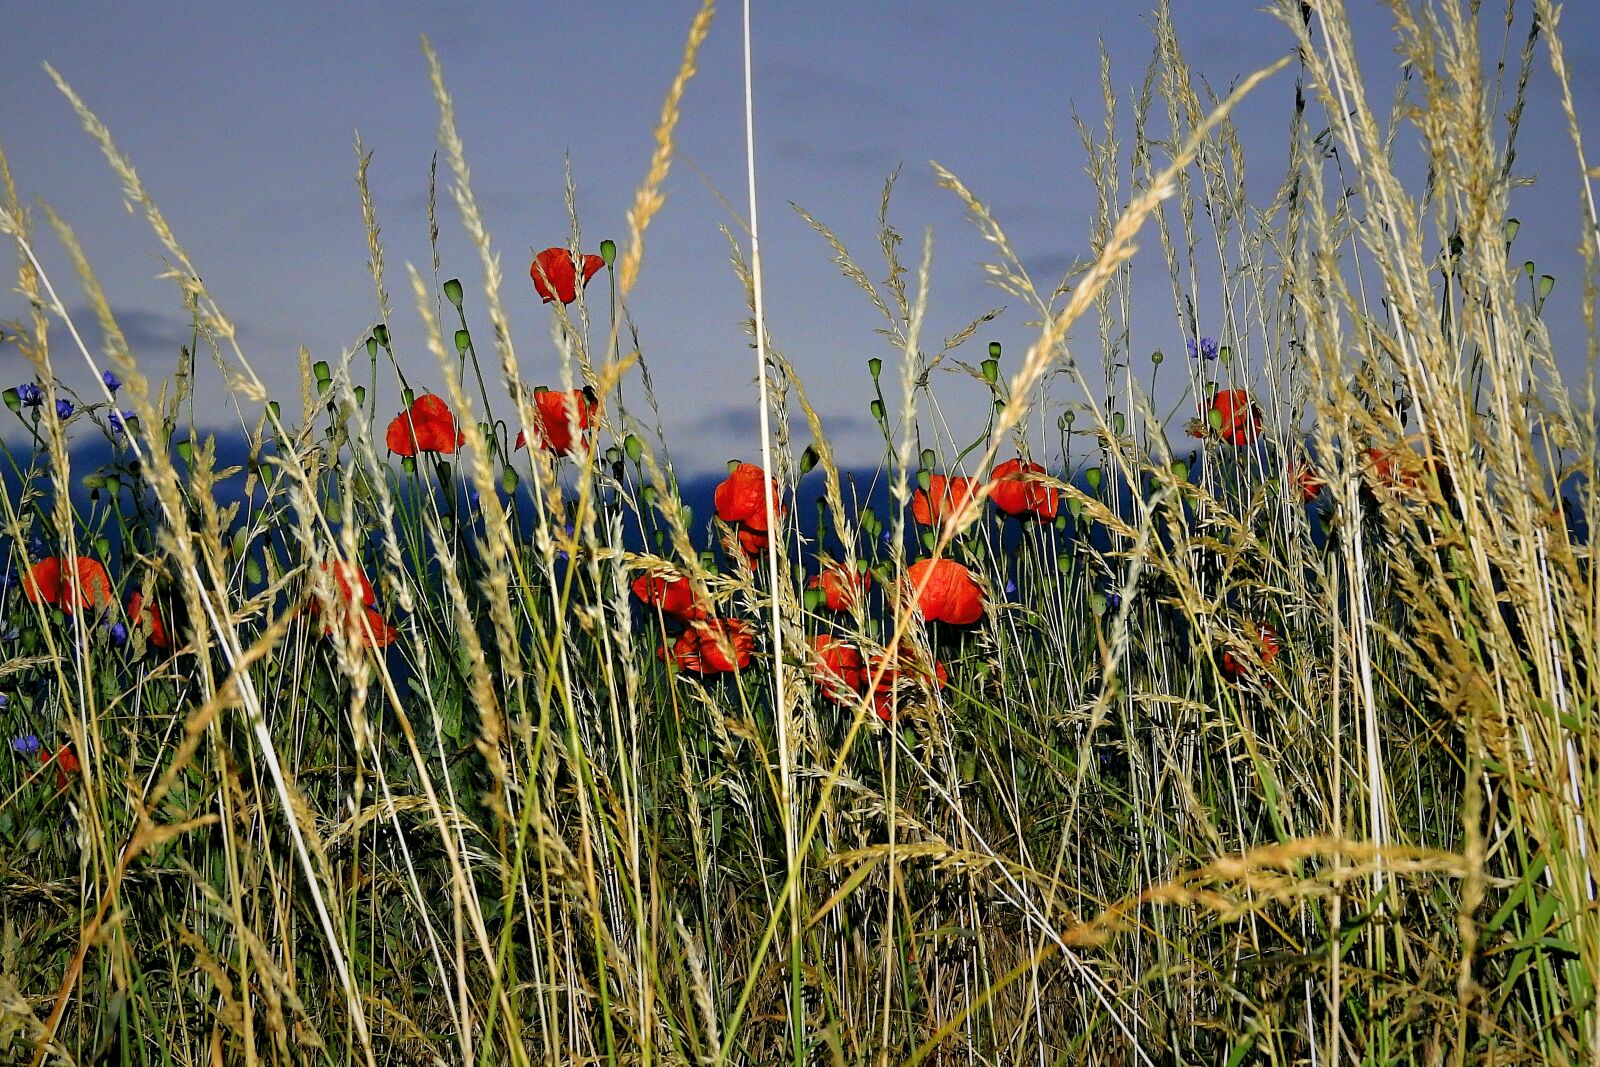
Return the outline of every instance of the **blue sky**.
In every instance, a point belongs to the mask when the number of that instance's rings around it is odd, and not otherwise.
[[[437,123],[418,36],[432,36],[453,94],[478,196],[505,264],[510,308],[526,378],[556,382],[547,318],[525,278],[529,250],[565,242],[564,166],[571,159],[587,246],[623,233],[622,219],[649,159],[652,129],[696,4],[689,2],[546,4],[442,0],[337,3],[203,4],[157,2],[18,5],[6,15],[7,62],[0,66],[0,136],[25,197],[45,198],[77,228],[147,368],[169,367],[186,332],[179,302],[143,221],[125,212],[115,180],[40,67],[51,61],[111,127],[223,306],[238,319],[247,352],[275,392],[294,398],[297,345],[329,360],[360,341],[377,317],[354,178],[356,129],[375,155],[371,173],[398,312],[390,328],[418,379],[433,381],[403,272],[405,261],[430,270],[424,203]],[[1031,269],[1049,280],[1087,250],[1093,195],[1072,113],[1100,122],[1098,47],[1104,41],[1123,100],[1140,82],[1152,43],[1145,2],[795,4],[755,3],[758,162],[770,324],[777,343],[801,371],[846,461],[871,462],[876,434],[866,416],[868,356],[893,357],[868,302],[830,263],[827,249],[787,205],[796,201],[835,228],[874,276],[882,275],[873,222],[884,177],[903,166],[893,214],[914,260],[927,226],[935,235],[930,336],[945,336],[992,306],[1009,308],[973,345],[995,338],[1018,354],[1030,338],[1025,307],[983,281],[984,246],[950,195],[936,189],[926,161],[946,164],[993,208]],[[667,206],[649,233],[645,269],[633,302],[675,460],[701,470],[755,451],[753,360],[740,326],[745,309],[718,225],[731,221],[711,187],[744,204],[738,6],[721,10],[687,98]],[[1539,55],[1517,165],[1540,183],[1517,194],[1518,251],[1564,281],[1550,310],[1577,340],[1576,169],[1544,54]],[[1174,0],[1174,14],[1189,63],[1218,89],[1285,53],[1290,35],[1251,0]],[[1293,83],[1285,72],[1237,113],[1259,200],[1281,173]],[[1600,3],[1569,3],[1563,26],[1583,115],[1600,105]],[[1182,351],[1164,273],[1153,260],[1140,267],[1133,350]],[[1398,68],[1381,3],[1349,0],[1367,73],[1387,88]],[[464,278],[470,306],[479,271],[447,200],[441,200],[443,275]],[[946,416],[963,427],[981,423],[980,395],[968,379],[940,381]],[[1078,330],[1085,359],[1098,363],[1092,326]],[[16,351],[0,350],[16,378],[25,372]],[[61,285],[70,277],[59,253],[48,256]],[[69,384],[88,375],[58,355]],[[20,313],[19,300],[4,297],[0,318]]]

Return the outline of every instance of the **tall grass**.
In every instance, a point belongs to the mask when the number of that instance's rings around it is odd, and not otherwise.
[[[1390,5],[1412,95],[1385,106],[1368,93],[1340,0],[1278,1],[1293,55],[1217,100],[1187,65],[1164,2],[1141,89],[1122,101],[1104,59],[1104,121],[1077,119],[1099,206],[1081,265],[1056,284],[1031,278],[1002,224],[955,173],[935,168],[993,248],[988,273],[1040,327],[1027,352],[970,356],[992,312],[941,343],[927,336],[929,244],[908,257],[885,184],[872,265],[818,218],[819,246],[884,317],[878,357],[861,371],[885,445],[876,471],[841,470],[797,368],[769,337],[780,568],[751,567],[764,518],[694,514],[665,448],[631,292],[650,280],[647,242],[712,5],[695,19],[619,249],[571,304],[550,303],[550,336],[512,341],[501,258],[477,207],[445,77],[430,49],[447,193],[478,255],[476,285],[414,268],[391,275],[359,161],[379,324],[335,366],[302,359],[298,417],[271,399],[179,241],[90,107],[57,79],[161,244],[194,332],[171,377],[134,357],[69,225],[23,208],[3,156],[4,228],[33,317],[5,328],[36,380],[5,395],[23,430],[10,436],[0,720],[13,745],[0,773],[0,1060],[21,1063],[697,1064],[1600,1063],[1600,934],[1591,800],[1600,784],[1595,665],[1593,286],[1598,224],[1554,6],[1508,7],[1498,48],[1521,41],[1515,63],[1496,65],[1490,18],[1452,0]],[[1576,151],[1589,379],[1564,379],[1542,313],[1554,285],[1514,256],[1514,144],[1534,63],[1553,69]],[[431,358],[463,443],[395,461],[378,376],[427,378]],[[1269,202],[1251,202],[1231,109],[1249,91],[1288,101],[1289,140]],[[190,393],[198,353],[216,360],[250,445],[244,464],[223,467]],[[1167,320],[1133,299],[1136,243],[1154,249],[1172,282],[1169,356],[1130,350],[1131,325]],[[977,624],[937,623],[934,585],[906,579],[930,555],[969,567],[984,595]],[[52,237],[67,250],[105,341],[94,350],[35,254]],[[1006,517],[991,470],[1014,455],[1038,463],[1027,520]],[[714,625],[672,617],[647,583],[682,578]],[[808,580],[832,565],[870,587],[836,611]],[[81,361],[112,376],[99,396],[70,395],[57,373]],[[847,678],[822,678],[822,634],[860,653]],[[985,405],[983,436],[953,436],[947,404]],[[72,440],[109,438],[113,460],[87,472]],[[982,488],[919,523],[954,476]],[[732,267],[754,293],[747,250],[730,234]],[[575,216],[560,246],[596,250]],[[68,560],[58,588],[39,567]],[[427,429],[417,405],[400,438]]]

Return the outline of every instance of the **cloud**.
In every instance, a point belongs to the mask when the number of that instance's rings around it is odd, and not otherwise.
[[[162,312],[131,308],[112,308],[113,316],[135,356],[175,355],[179,347],[190,344],[192,337],[191,323],[188,317]],[[88,307],[79,307],[69,312],[83,335],[92,352],[104,351],[104,338],[98,320]]]

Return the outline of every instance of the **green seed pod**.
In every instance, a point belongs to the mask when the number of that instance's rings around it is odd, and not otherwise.
[[[1513,242],[1520,229],[1520,222],[1517,218],[1513,217],[1507,219],[1504,224],[1503,229],[1504,240],[1508,246]]]
[[[464,328],[454,331],[454,345],[459,354],[464,354],[471,346],[471,340],[470,333],[467,329]]]
[[[1210,428],[1214,433],[1222,430],[1223,418],[1221,411],[1215,408],[1208,410],[1207,418],[1207,422]]]
[[[245,573],[247,581],[253,584],[259,583],[263,580],[263,575],[260,563],[253,557],[247,557],[245,565]]]
[[[369,356],[369,359],[375,361],[377,356],[378,346],[377,340],[370,336],[365,343],[366,350]]]
[[[1231,346],[1221,346],[1218,351],[1218,357],[1219,363],[1225,366],[1231,362],[1232,354]]]
[[[1152,352],[1151,360],[1154,365],[1159,366],[1164,362],[1164,354],[1162,350],[1158,348]]]
[[[1061,417],[1062,422],[1068,427],[1073,425],[1076,418],[1076,414],[1074,410],[1068,408]]]
[[[726,464],[727,470],[731,474],[737,470],[741,464],[742,461],[738,459],[729,459]]]
[[[685,527],[692,527],[694,514],[692,508],[688,505],[680,503],[680,511],[681,519]]]
[[[237,557],[242,557],[248,550],[250,538],[248,532],[245,528],[241,527],[235,530],[231,540],[231,547],[233,554]]]
[[[931,475],[928,470],[923,469],[917,472],[916,477],[916,481],[919,487],[925,492],[929,491],[931,484]]]
[[[280,404],[276,401],[269,401],[267,405],[267,410],[269,417],[269,421],[275,424],[279,423],[281,419],[280,412]]]
[[[881,358],[873,357],[868,360],[868,368],[874,383],[878,380],[881,373],[883,362]]]
[[[1081,519],[1083,510],[1083,501],[1077,497],[1068,497],[1067,502],[1068,511],[1074,519]]]
[[[402,391],[402,401],[404,406],[408,409],[415,403],[415,394],[412,389],[407,388]]]
[[[607,447],[604,453],[604,461],[609,465],[614,466],[620,464],[622,460],[622,451],[614,445]]]
[[[883,402],[878,399],[873,399],[869,405],[869,409],[874,419],[881,423],[886,420],[886,411]]]
[[[635,435],[630,433],[624,439],[623,446],[625,454],[629,460],[636,463],[640,461],[643,451],[643,442]]]
[[[605,265],[609,267],[614,264],[616,256],[616,245],[614,240],[608,238],[602,241],[600,247],[600,256]]]
[[[931,448],[924,448],[920,454],[920,463],[923,468],[931,469],[935,466],[937,458],[935,450]]]
[[[383,347],[388,348],[390,343],[389,331],[386,325],[379,323],[373,330],[373,338]]]
[[[21,402],[20,395],[17,389],[14,387],[5,390],[3,394],[4,404],[14,413],[20,413],[21,409]]]
[[[1117,412],[1112,415],[1111,422],[1111,427],[1114,434],[1120,436],[1124,434],[1126,427],[1126,418],[1123,413]]]
[[[647,505],[653,505],[657,498],[657,491],[655,487],[647,485],[640,490],[641,501]]]
[[[1074,569],[1074,562],[1071,554],[1063,553],[1057,556],[1056,563],[1059,572],[1065,574],[1071,574]]]
[[[187,466],[192,464],[193,454],[194,449],[193,442],[188,440],[182,440],[177,445],[177,451],[179,456]]]
[[[997,399],[994,403],[994,410],[996,414],[1003,414],[1006,408],[1006,402],[1001,399]]]
[[[1103,482],[1103,473],[1100,467],[1091,467],[1085,473],[1085,479],[1090,488],[1095,490],[1099,490]]]
[[[936,538],[934,532],[930,530],[924,531],[921,537],[921,542],[925,549],[931,553],[934,549],[936,542]]]
[[[1540,276],[1538,287],[1539,297],[1544,298],[1548,297],[1553,290],[1556,280],[1554,276],[1547,274]]]
[[[1001,356],[1002,350],[1001,344],[997,341],[991,341],[988,345],[987,350],[989,358],[997,360]]]
[[[444,294],[449,302],[459,310],[462,306],[464,296],[462,283],[459,279],[453,278],[446,281],[443,286]]]
[[[408,474],[414,474],[417,468],[415,458],[410,456],[402,457],[401,466],[403,471]]]
[[[507,467],[503,469],[500,480],[502,492],[508,495],[514,494],[518,487],[519,481],[519,476],[513,468]]]
[[[1066,515],[1062,514],[1056,517],[1054,521],[1055,528],[1058,530],[1066,530],[1068,525],[1068,519]]]
[[[817,451],[814,446],[808,445],[802,452],[798,465],[799,473],[805,475],[815,468],[819,459]]]
[[[342,508],[339,497],[331,494],[324,503],[322,509],[324,515],[330,523],[339,523],[342,519]]]
[[[108,537],[100,536],[94,539],[93,543],[96,554],[101,560],[110,559],[110,542]]]
[[[1527,260],[1523,265],[1524,273],[1531,279],[1535,274],[1537,269],[1533,260]]]
[[[823,592],[819,589],[812,588],[806,590],[804,594],[804,606],[806,611],[816,611],[821,605],[823,598]]]
[[[1091,610],[1098,617],[1103,617],[1106,613],[1108,606],[1107,598],[1102,594],[1095,593],[1091,596],[1090,601]]]
[[[1189,473],[1188,463],[1180,460],[1172,463],[1170,469],[1172,474],[1177,481],[1182,482],[1187,482]]]
[[[320,386],[332,380],[328,362],[324,360],[319,360],[314,363],[312,368],[315,380]]]
[[[114,498],[120,493],[120,479],[115,475],[105,475],[105,487],[108,494]]]
[[[96,473],[83,476],[82,481],[83,486],[92,490],[99,490],[105,488],[105,478],[102,474]]]
[[[993,384],[997,382],[999,374],[999,364],[997,360],[991,358],[984,361],[981,366],[983,376],[988,383]]]
[[[364,406],[366,397],[366,388],[363,386],[354,386],[353,393],[357,407]]]

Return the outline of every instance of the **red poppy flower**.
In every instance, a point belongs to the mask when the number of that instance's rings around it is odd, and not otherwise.
[[[783,513],[779,498],[779,489],[775,479],[768,479],[761,467],[748,463],[740,463],[714,490],[714,505],[719,518],[731,524],[740,524],[754,531],[766,532],[768,528],[766,502],[763,498],[763,486],[769,486],[774,514],[780,517]]]
[[[644,574],[634,579],[631,585],[632,593],[644,603],[658,608],[667,616],[684,621],[698,620],[707,618],[707,611],[695,602],[691,582],[687,577]]]
[[[574,450],[573,418],[575,412],[577,428],[580,435],[590,427],[596,409],[589,399],[586,390],[563,391],[541,390],[535,394],[535,432],[542,448],[561,454],[571,454]],[[526,434],[519,432],[515,442],[516,449],[525,448]]]
[[[41,765],[54,765],[57,790],[65,790],[69,783],[68,775],[80,772],[80,765],[69,743],[61,747],[53,756],[47,748],[41,747],[39,753]]]
[[[677,638],[670,650],[663,646],[657,649],[658,658],[665,660],[669,657],[681,669],[707,674],[738,672],[748,667],[755,640],[743,620],[706,620],[693,622],[687,630]]]
[[[1037,478],[1047,474],[1045,468],[1037,464],[1023,464],[1019,457],[994,467],[991,479],[993,486],[990,498],[1000,510],[1011,516],[1032,514],[1041,519],[1054,519],[1059,507],[1059,489],[1041,484]]]
[[[433,453],[452,453],[464,443],[464,435],[458,430],[455,418],[444,400],[433,394],[424,394],[415,398],[409,410],[401,413],[389,425],[386,435],[386,443],[392,453],[405,457],[415,456],[418,452]]]
[[[827,634],[818,634],[811,642],[820,662],[813,667],[813,677],[825,698],[836,704],[844,704],[854,695],[864,691],[868,678],[865,661],[859,649],[853,645]]]
[[[821,590],[823,603],[828,611],[842,612],[851,610],[860,595],[870,588],[872,579],[869,572],[851,570],[840,564],[828,565],[819,575],[809,579],[808,588]]]
[[[59,606],[64,613],[73,614],[79,606],[102,608],[114,603],[110,579],[103,565],[92,557],[78,556],[67,568],[67,573],[63,575],[63,560],[52,556],[33,564],[24,578],[24,590],[29,600]]]
[[[372,647],[386,647],[397,639],[398,633],[373,606],[376,602],[376,591],[357,564],[337,560],[332,563],[331,571],[339,594],[337,601],[344,623],[352,636],[360,638]],[[320,603],[314,596],[309,605],[312,614],[320,613]],[[324,634],[333,633],[333,622],[324,625]],[[326,571],[331,569],[326,561],[321,568]],[[362,626],[363,616],[367,626]]]
[[[741,547],[752,567],[756,566],[761,558],[766,554],[769,543],[769,535],[764,531],[742,527],[737,531],[737,537]]]
[[[899,654],[892,656],[887,654],[873,658],[867,674],[869,680],[875,674],[880,675],[872,693],[875,712],[885,722],[892,722],[894,707],[904,705],[916,694],[927,696],[945,687],[948,681],[948,672],[941,662],[934,660],[930,667],[918,661],[912,648],[902,647]]]
[[[1239,389],[1229,390],[1218,390],[1213,396],[1206,414],[1209,425],[1209,412],[1216,412],[1221,417],[1218,434],[1223,441],[1236,447],[1248,444],[1258,437],[1262,428],[1262,416],[1246,390]]]
[[[136,628],[142,625],[145,615],[148,614],[149,622],[147,641],[152,647],[164,650],[169,647],[168,637],[162,614],[155,603],[149,604],[147,613],[142,592],[136,591],[129,598],[126,607],[130,625]]]
[[[567,248],[551,247],[537,254],[530,267],[530,274],[536,292],[546,304],[559,299],[562,304],[570,304],[576,299],[578,286],[577,279],[578,266],[576,258]],[[584,255],[582,266],[583,282],[585,288],[591,278],[603,268],[604,262],[600,255]]]
[[[927,526],[945,522],[959,511],[973,492],[972,482],[969,478],[930,474],[928,489],[916,488],[912,498],[912,514],[917,523]]]
[[[940,558],[936,560],[922,560],[908,567],[906,578],[909,591],[917,597],[918,608],[927,620],[944,622],[956,625],[969,625],[981,618],[983,611],[983,592],[968,568],[953,560]]]
[[[1278,636],[1274,628],[1267,624],[1250,624],[1257,646],[1257,650],[1263,666],[1270,666],[1281,650]],[[1248,665],[1230,652],[1224,651],[1221,665],[1224,673],[1232,679],[1238,680],[1248,673]]]
[[[1298,462],[1291,462],[1288,468],[1288,481],[1299,493],[1304,501],[1311,501],[1321,494],[1327,483],[1310,463]]]

